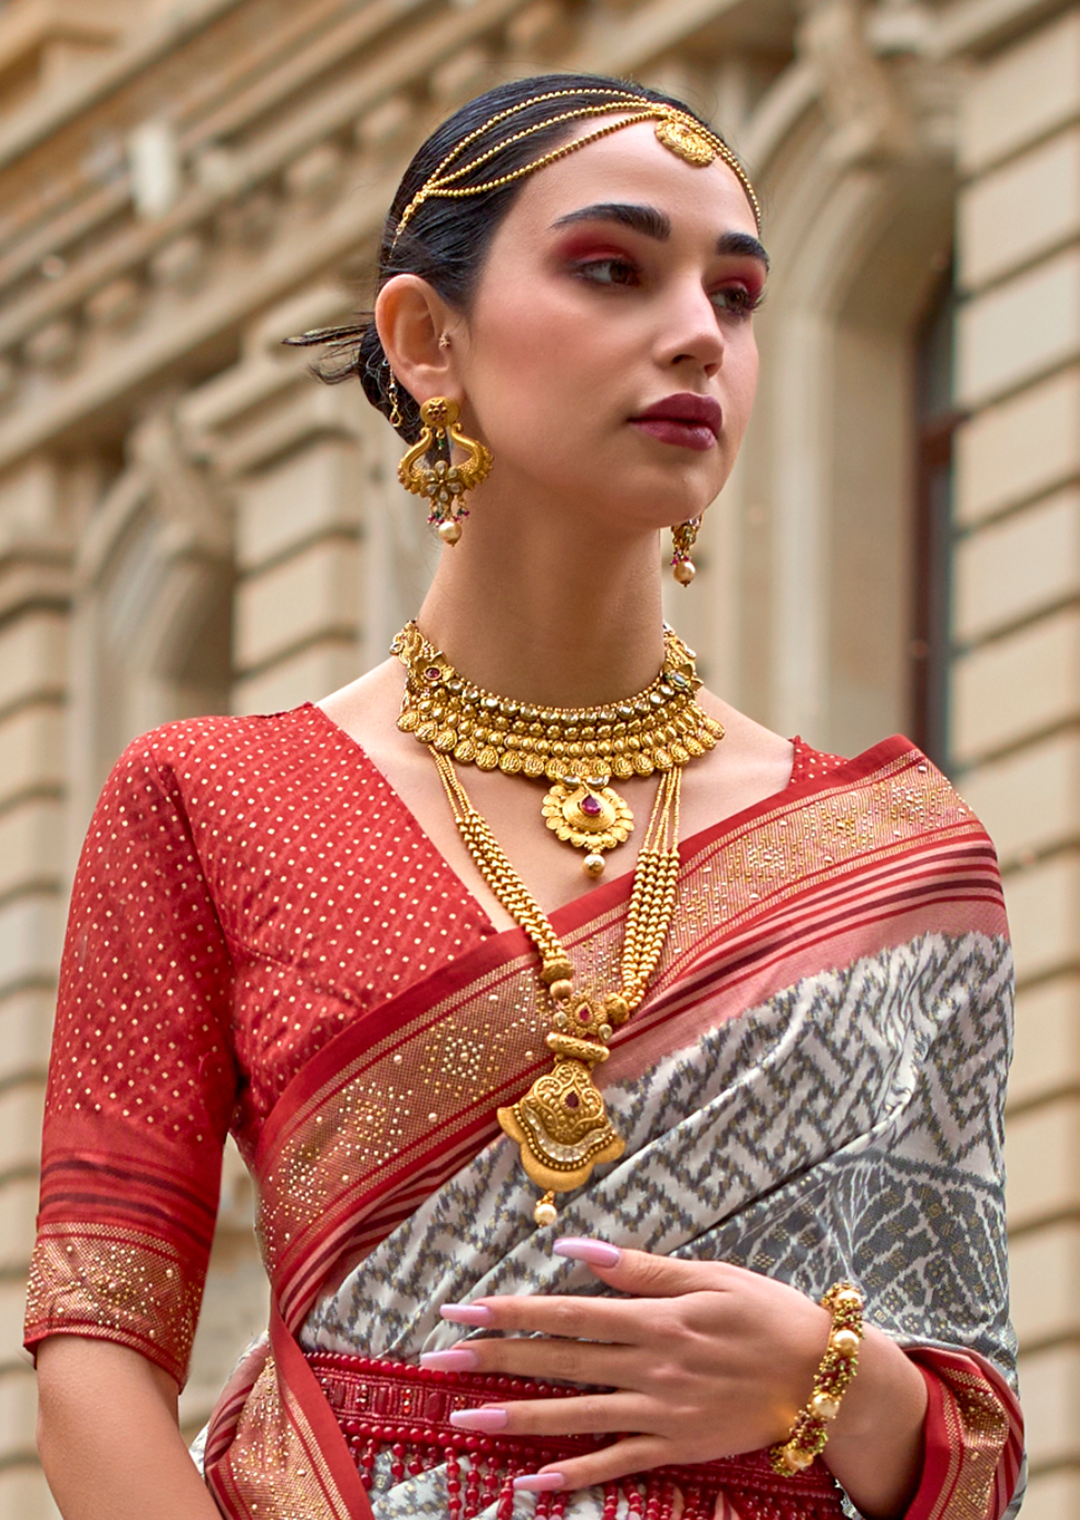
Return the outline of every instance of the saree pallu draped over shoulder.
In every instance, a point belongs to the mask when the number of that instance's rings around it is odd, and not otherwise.
[[[669,1254],[732,1261],[781,1278],[817,1297],[836,1279],[853,1278],[866,1294],[868,1318],[908,1348],[930,1386],[926,1464],[909,1520],[1000,1520],[1018,1482],[1021,1443],[1006,1306],[1000,1107],[1010,1042],[1011,963],[995,852],[980,825],[940,773],[899,738],[684,842],[676,919],[647,1000],[616,1036],[600,1077],[627,1151],[564,1204],[558,1228]],[[245,1358],[217,1405],[204,1450],[207,1482],[230,1520],[369,1520],[376,1515],[443,1514],[438,1481],[413,1472],[397,1489],[386,1472],[370,1493],[315,1368],[320,1350],[410,1362],[461,1334],[438,1318],[439,1304],[482,1291],[603,1291],[579,1268],[550,1256],[551,1231],[532,1226],[530,1189],[494,1116],[547,1068],[547,1015],[534,952],[518,930],[491,938],[338,1033],[292,1081],[265,1123],[255,1159],[261,1244],[274,1293],[269,1339]],[[630,889],[626,878],[608,883],[552,916],[585,987],[613,985]],[[728,1462],[746,1478],[731,1515],[818,1514],[808,1500],[828,1476],[820,1461],[807,1477],[808,1508],[798,1509],[799,1479],[788,1482],[791,1508],[754,1508],[753,1479],[768,1470],[759,1453]]]

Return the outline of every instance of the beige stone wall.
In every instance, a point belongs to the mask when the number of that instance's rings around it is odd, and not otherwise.
[[[0,1467],[0,1514],[32,1516],[39,1512],[41,1493],[28,1462],[33,1450],[34,1397],[31,1372],[18,1351],[25,1268],[35,1209],[36,1146],[66,879],[64,851],[66,603],[70,574],[69,523],[73,504],[63,470],[40,460],[9,476],[0,489],[0,854],[0,1176],[0,1422],[6,1464]]]
[[[1025,1514],[1041,1520],[1080,1513],[1080,1380],[1077,1206],[1080,1201],[1080,988],[1076,974],[1080,936],[1080,795],[1076,721],[1080,696],[1080,626],[1077,621],[1080,442],[1080,7],[1071,7],[979,62],[965,92],[960,126],[959,277],[966,296],[957,336],[960,402],[971,414],[961,433],[957,485],[955,636],[962,648],[954,672],[952,741],[964,791],[996,838],[1003,866],[1016,949],[1019,997],[1008,1145],[1014,1317],[1022,1345],[1021,1377],[1030,1430],[1031,1490]]]
[[[767,723],[849,752],[908,724],[913,326],[957,235],[965,305],[958,336],[961,401],[970,413],[958,440],[953,743],[965,790],[999,840],[1017,941],[1022,996],[1010,1137],[1017,1307],[1034,1466],[1032,1520],[1065,1520],[1080,1511],[1077,1326],[1080,1280],[1080,747],[1075,734],[1080,678],[1080,6],[1035,0],[810,0],[798,10],[750,0],[478,0],[472,5],[300,0],[189,0],[83,6],[60,0],[9,0],[0,30],[0,1520],[33,1520],[52,1511],[33,1459],[33,1380],[18,1348],[23,1281],[33,1230],[40,1103],[66,890],[94,796],[124,742],[152,724],[197,711],[268,711],[320,696],[382,657],[391,634],[415,610],[438,551],[394,482],[395,440],[353,387],[318,388],[279,338],[344,316],[405,155],[448,106],[501,77],[551,66],[626,71],[690,94],[742,148],[764,191],[776,278],[759,326],[765,367],[758,413],[735,479],[710,514],[693,591],[671,593],[669,611],[700,652],[710,680]],[[244,1340],[265,1322],[265,1291],[253,1244],[250,1183],[230,1150],[212,1266],[183,1422],[197,1428]]]

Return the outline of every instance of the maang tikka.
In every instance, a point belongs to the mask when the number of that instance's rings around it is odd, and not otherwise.
[[[430,507],[428,520],[445,544],[453,545],[461,538],[461,521],[469,515],[464,500],[465,494],[484,480],[492,469],[493,455],[483,444],[463,433],[457,425],[460,409],[456,401],[444,397],[432,397],[420,406],[423,429],[417,442],[406,452],[398,467],[399,480],[405,489],[428,500]],[[453,463],[452,450],[454,444],[466,451],[468,458],[460,464]],[[431,455],[435,455],[434,462],[424,462]]]

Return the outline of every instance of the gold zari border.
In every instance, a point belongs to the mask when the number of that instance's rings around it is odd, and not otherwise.
[[[43,1225],[33,1254],[27,1288],[26,1339],[39,1340],[59,1332],[103,1337],[132,1347],[166,1368],[182,1386],[185,1379],[202,1295],[202,1283],[191,1283],[179,1252],[173,1246],[134,1230],[108,1225],[75,1223]]]
[[[987,1520],[999,1462],[1009,1436],[1009,1419],[990,1386],[976,1374],[950,1371],[944,1379],[944,1415],[952,1457],[950,1475],[926,1520]]]
[[[438,1133],[450,1147],[463,1117],[485,1101],[504,1101],[502,1089],[544,1056],[549,1016],[534,952],[488,971],[427,1010],[421,1029],[406,1037],[396,1028],[347,1064],[301,1107],[273,1153],[264,1161],[258,1231],[268,1272],[279,1293],[330,1211],[358,1210],[374,1181],[411,1149],[418,1156]],[[702,846],[682,867],[678,911],[653,984],[660,988],[687,955],[766,907],[782,907],[812,882],[832,882],[873,858],[882,864],[909,853],[914,842],[932,838],[941,843],[982,834],[981,827],[949,782],[914,749],[886,759],[874,773],[853,783],[849,778],[807,796],[779,800],[774,807]],[[627,904],[623,901],[562,938],[573,952],[583,990],[613,985]],[[290,1297],[286,1318],[300,1311]]]

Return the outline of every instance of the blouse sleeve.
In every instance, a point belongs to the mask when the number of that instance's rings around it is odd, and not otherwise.
[[[1017,1511],[1022,1494],[1023,1422],[1015,1395],[995,1368],[974,1353],[965,1354],[934,1347],[908,1347],[908,1354],[922,1372],[928,1393],[923,1470],[919,1489],[904,1520],[930,1520],[955,1514],[971,1520],[998,1520]]]
[[[45,1110],[40,1211],[28,1293],[25,1342],[30,1350],[51,1334],[68,1333],[117,1342],[137,1350],[184,1384],[215,1224],[223,1146],[238,1087],[229,1034],[230,957],[194,847],[177,781],[155,763],[151,736],[133,744],[115,766],[96,808],[76,875],[62,963]]]

